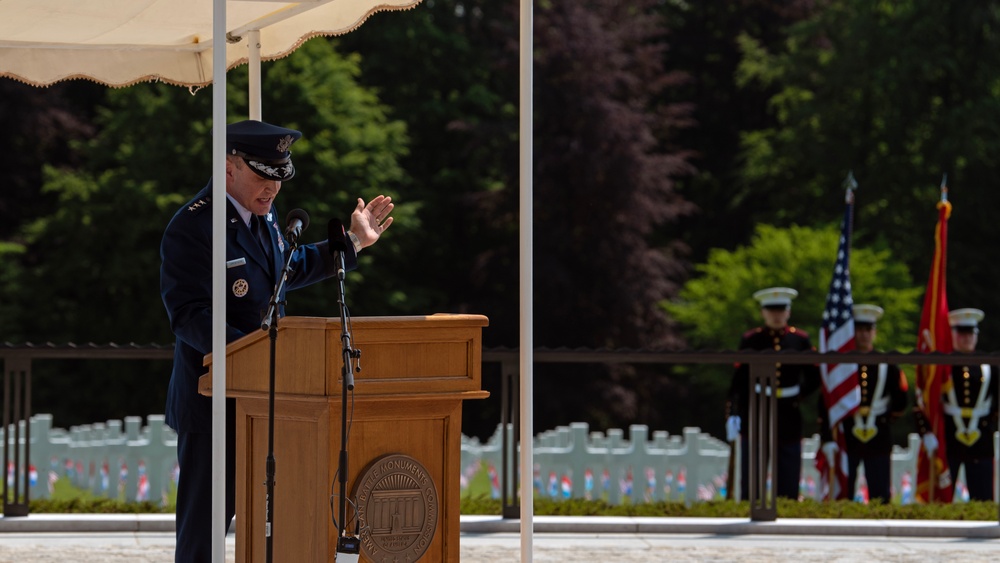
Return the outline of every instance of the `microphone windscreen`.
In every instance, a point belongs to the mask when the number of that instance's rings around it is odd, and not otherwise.
[[[343,223],[338,219],[331,219],[328,223],[328,243],[330,251],[336,251],[347,252],[347,238]]]
[[[307,212],[300,208],[296,208],[289,212],[286,217],[286,225],[290,225],[297,218],[302,224],[301,231],[304,231],[309,225],[309,217]]]

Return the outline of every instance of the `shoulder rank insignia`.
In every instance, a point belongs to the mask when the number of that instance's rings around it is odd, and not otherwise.
[[[206,198],[207,199],[200,199],[196,202],[190,205],[188,208],[189,211],[194,211],[206,205],[211,200]]]

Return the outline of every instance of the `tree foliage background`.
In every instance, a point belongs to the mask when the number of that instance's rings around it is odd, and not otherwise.
[[[731,2],[548,0],[535,3],[534,273],[535,339],[543,347],[654,348],[731,348],[757,320],[752,291],[781,283],[799,288],[792,321],[815,334],[832,267],[843,200],[841,182],[850,170],[859,179],[852,270],[856,299],[878,302],[888,311],[879,331],[882,348],[912,348],[927,273],[941,179],[947,173],[952,212],[948,268],[950,305],[985,309],[981,349],[995,350],[1000,339],[1000,299],[989,280],[1000,277],[1000,261],[992,260],[1000,139],[1000,2],[944,3],[927,0],[739,0]],[[353,315],[465,312],[487,314],[486,347],[514,347],[518,341],[518,18],[516,2],[427,0],[412,11],[378,14],[350,35],[309,41],[291,57],[264,65],[264,119],[301,129],[306,135],[294,148],[299,173],[278,198],[279,212],[302,206],[313,218],[305,240],[321,240],[326,219],[346,219],[357,198],[386,192],[399,203],[390,235],[362,256],[362,267],[348,278]],[[9,176],[0,201],[0,340],[11,342],[172,342],[158,293],[159,237],[172,212],[207,182],[210,171],[210,88],[197,93],[155,83],[114,90],[79,81],[38,90],[0,78],[0,149]],[[600,366],[539,364],[536,370],[536,425],[540,430],[579,420],[601,429],[639,423],[674,432],[691,425],[721,432],[721,408],[728,371],[687,366]],[[62,426],[161,411],[169,362],[56,362],[36,368],[35,412],[49,411]],[[488,437],[498,421],[499,379],[491,366],[484,377],[491,399],[466,406],[465,433]],[[289,314],[336,315],[331,289],[321,284],[290,295]],[[233,121],[245,115],[245,67],[230,72],[229,107]]]

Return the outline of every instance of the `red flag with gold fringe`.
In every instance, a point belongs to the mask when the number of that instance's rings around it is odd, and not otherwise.
[[[918,502],[936,502],[951,503],[953,495],[953,482],[948,467],[945,449],[943,412],[941,406],[942,394],[950,383],[951,365],[917,365],[916,370],[917,402],[916,408],[921,410],[928,424],[928,430],[936,436],[939,445],[930,459],[922,442],[918,458],[916,498]],[[948,307],[946,293],[947,224],[952,208],[947,199],[947,187],[942,180],[942,196],[937,205],[938,219],[935,231],[935,249],[920,322],[917,346],[918,353],[942,352],[951,353],[953,349],[951,331],[948,319]]]

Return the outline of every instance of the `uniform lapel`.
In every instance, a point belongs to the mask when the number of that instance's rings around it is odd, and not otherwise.
[[[236,235],[235,239],[237,243],[243,250],[247,256],[267,271],[271,271],[268,260],[256,237],[245,223],[233,205],[227,199],[228,223],[230,228],[235,230]]]

